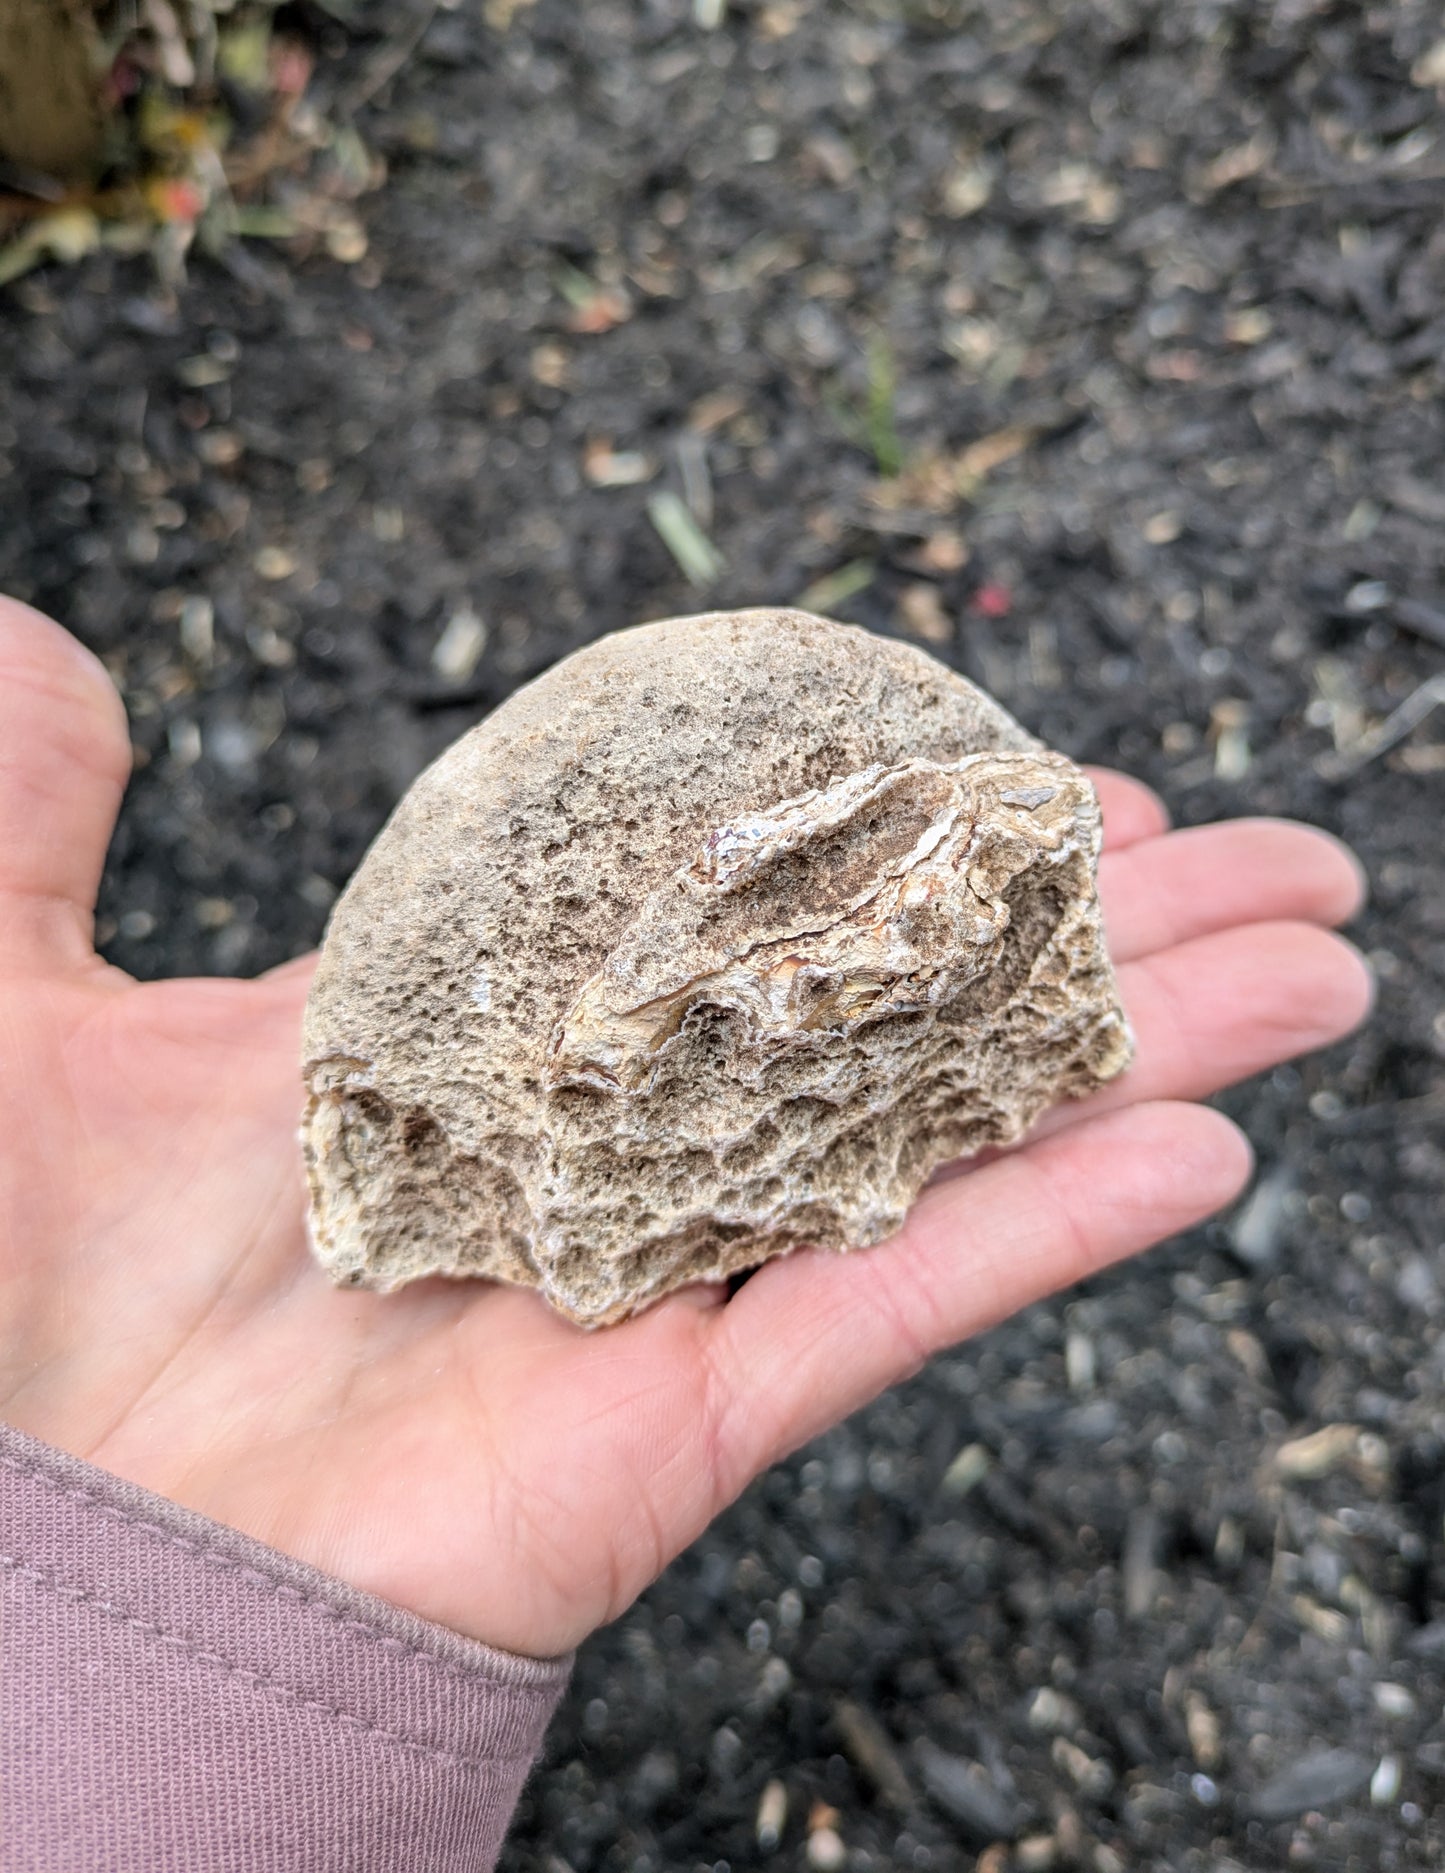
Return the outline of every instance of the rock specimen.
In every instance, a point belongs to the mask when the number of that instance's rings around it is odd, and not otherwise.
[[[1017,1138],[1048,1103],[1086,1092],[1122,1070],[1131,1052],[1093,893],[1100,824],[1093,788],[1072,762],[1043,748],[986,696],[918,650],[798,612],[758,610],[665,621],[608,637],[558,664],[455,744],[411,788],[335,908],[306,1014],[304,1141],[315,1252],[336,1281],[390,1289],[426,1274],[483,1275],[538,1287],[561,1312],[588,1325],[617,1320],[686,1281],[718,1278],[805,1243],[858,1248],[891,1234],[932,1169],[959,1154]]]

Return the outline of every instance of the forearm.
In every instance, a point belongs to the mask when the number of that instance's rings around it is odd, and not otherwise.
[[[73,1873],[152,1873],[171,1865],[193,1873],[416,1869],[477,1873],[493,1864],[519,1791],[566,1681],[570,1660],[522,1660],[459,1637],[13,1430],[0,1425],[0,1803],[9,1873],[41,1873],[63,1865]]]

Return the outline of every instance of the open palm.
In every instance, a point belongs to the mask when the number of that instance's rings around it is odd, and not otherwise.
[[[1134,781],[1099,774],[1108,848],[1100,870],[1108,932],[1138,1043],[1137,1065],[1100,1095],[1050,1115],[1025,1147],[937,1179],[892,1242],[850,1258],[806,1251],[768,1266],[731,1297],[715,1287],[679,1293],[622,1327],[586,1334],[526,1291],[432,1280],[389,1297],[331,1288],[304,1248],[298,1030],[310,966],[298,962],[258,980],[138,984],[94,956],[90,907],[130,760],[122,709],[101,668],[57,626],[0,600],[0,1415],[21,1428],[452,1628],[518,1652],[555,1655],[619,1612],[757,1472],[950,1344],[1209,1213],[1236,1194],[1248,1174],[1248,1147],[1226,1119],[1189,1101],[1349,1030],[1367,1009],[1369,980],[1353,950],[1323,929],[1359,907],[1359,870],[1336,843],[1306,828],[1258,820],[1170,834],[1157,800]]]

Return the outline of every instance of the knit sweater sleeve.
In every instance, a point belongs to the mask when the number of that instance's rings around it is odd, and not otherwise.
[[[7,1873],[399,1873],[479,1873],[493,1866],[513,1808],[569,1674],[570,1659],[533,1660],[502,1653],[429,1623],[8,1427],[0,1426],[0,1856]]]

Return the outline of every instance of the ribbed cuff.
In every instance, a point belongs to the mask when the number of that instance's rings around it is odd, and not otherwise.
[[[539,1661],[504,1654],[428,1622],[0,1424],[0,1823],[10,1873],[464,1873],[492,1867],[518,1794],[569,1676],[571,1658]]]

